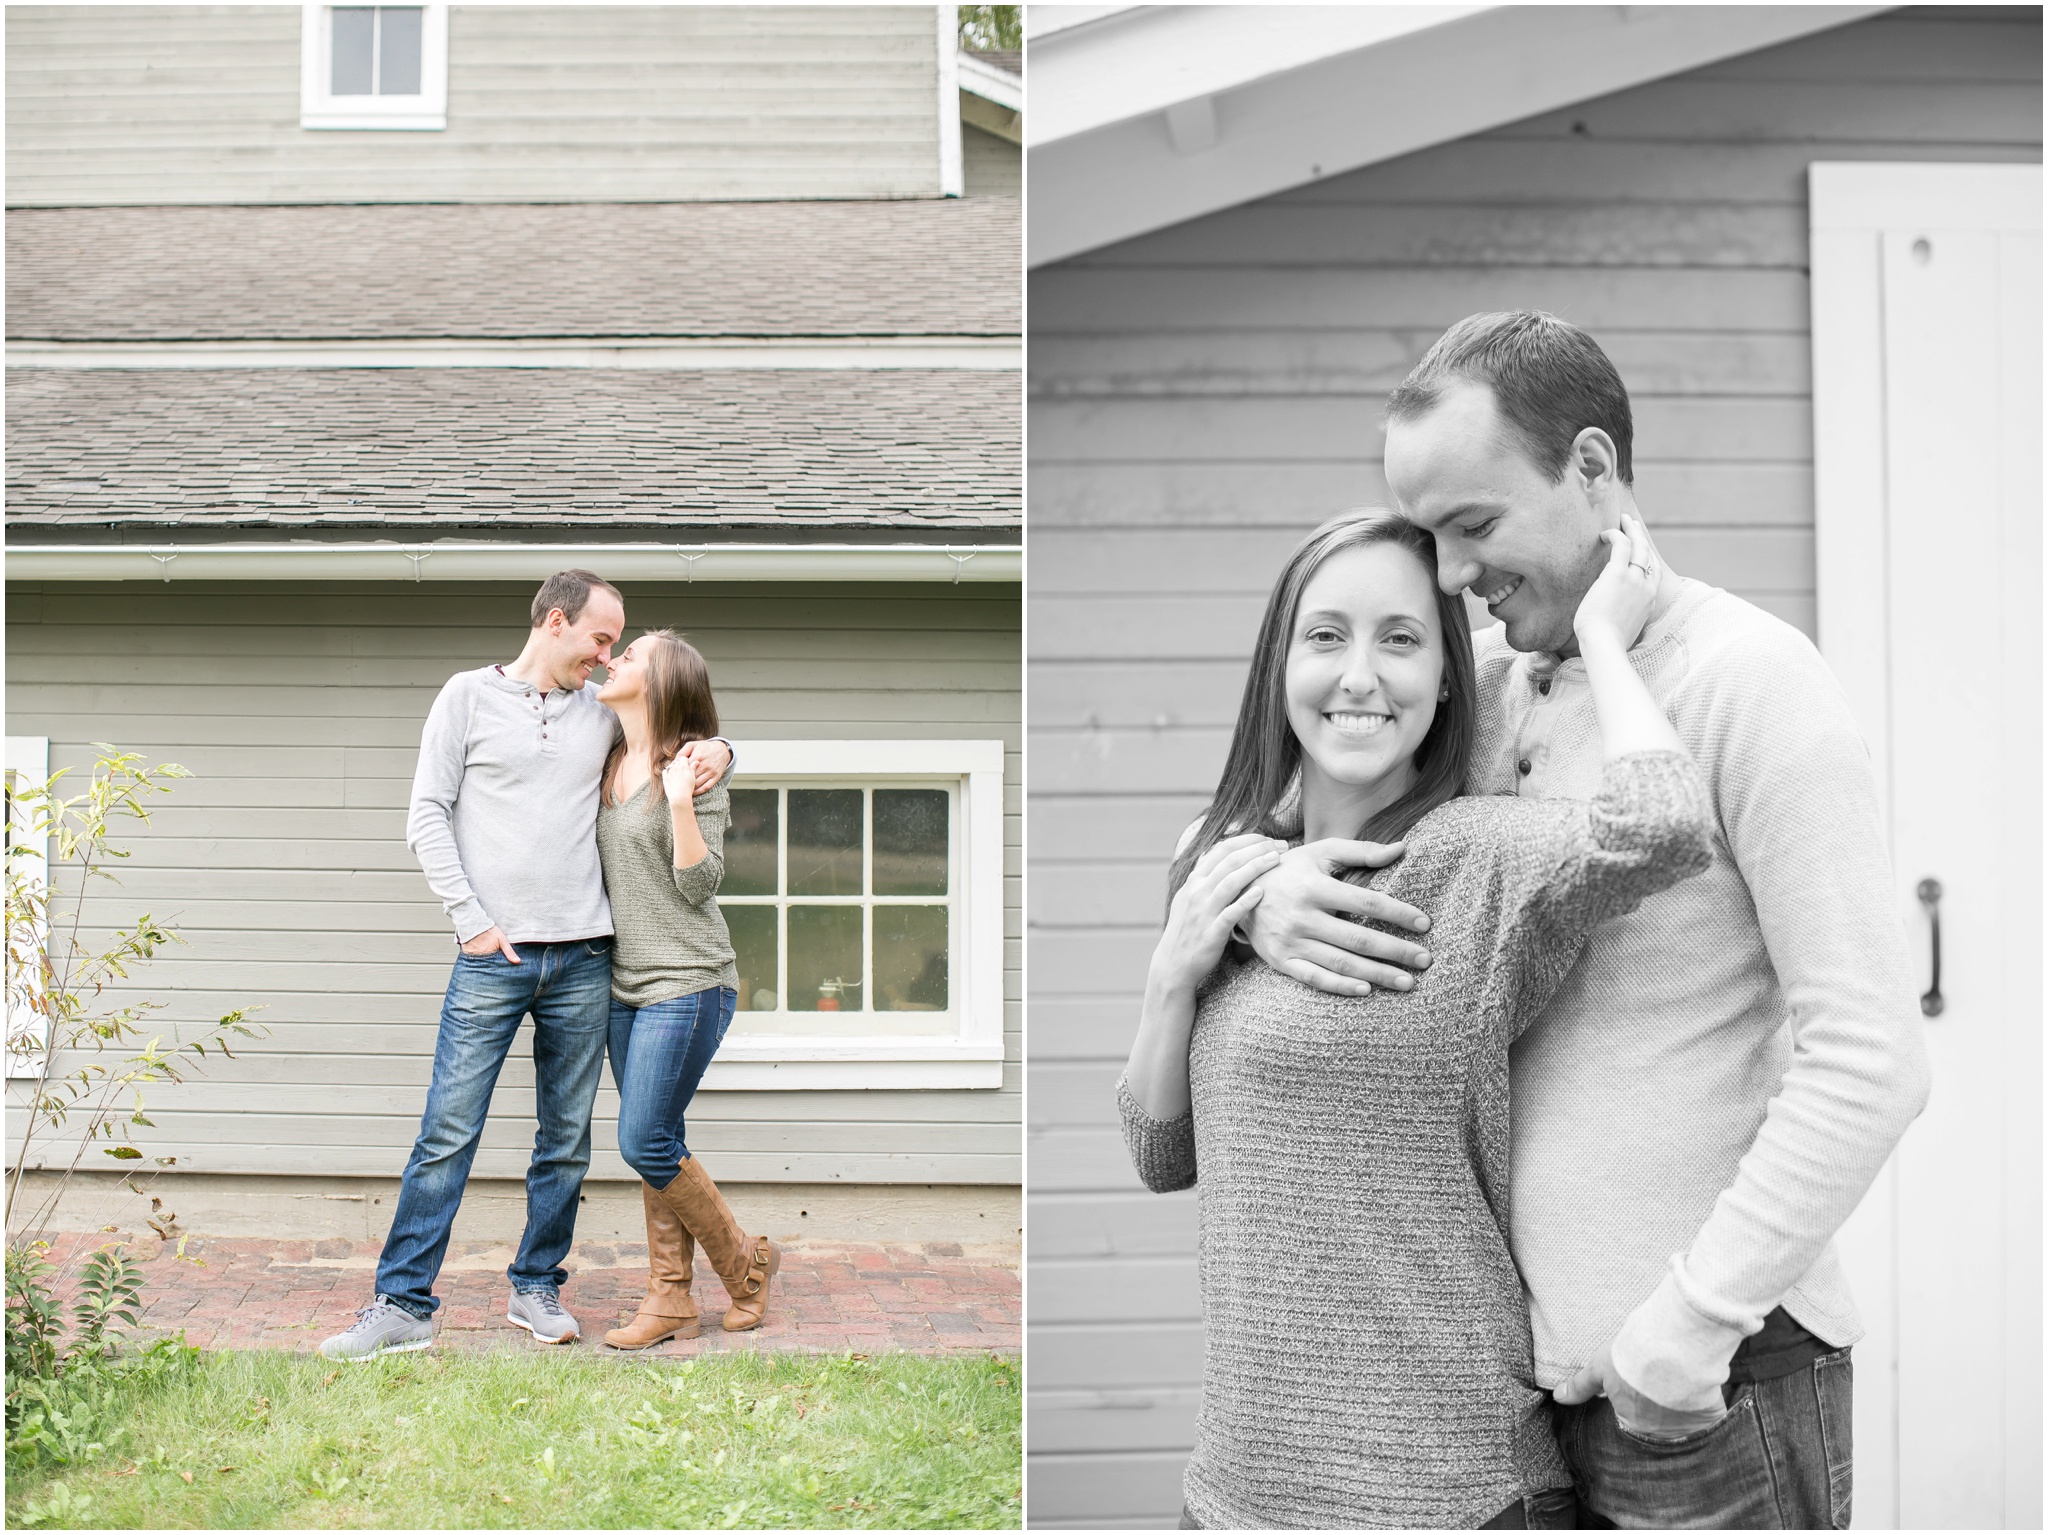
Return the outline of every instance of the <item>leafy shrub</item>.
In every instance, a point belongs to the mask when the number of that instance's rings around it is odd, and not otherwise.
[[[102,1247],[88,1257],[81,1274],[70,1336],[65,1340],[59,1306],[50,1285],[55,1269],[48,1259],[46,1242],[10,1244],[6,1254],[6,1456],[10,1467],[40,1463],[79,1464],[95,1459],[126,1432],[121,1401],[132,1392],[198,1366],[200,1354],[179,1336],[159,1339],[138,1352],[122,1355],[121,1338],[137,1321],[143,1272],[118,1243]],[[63,1509],[50,1509],[48,1522],[62,1522]],[[60,1501],[73,1495],[53,1489],[52,1496]]]

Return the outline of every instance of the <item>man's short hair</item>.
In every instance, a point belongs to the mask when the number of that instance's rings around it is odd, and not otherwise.
[[[531,609],[531,628],[538,628],[544,623],[550,610],[560,609],[569,624],[577,622],[588,603],[593,589],[609,592],[623,606],[623,598],[616,588],[595,574],[584,570],[572,569],[555,573],[546,580],[534,598]]]
[[[1632,485],[1632,415],[1627,391],[1609,358],[1586,332],[1554,315],[1534,311],[1476,313],[1456,323],[1439,338],[1388,400],[1385,414],[1389,423],[1422,417],[1438,403],[1444,385],[1453,379],[1488,384],[1504,424],[1519,438],[1534,463],[1554,482],[1563,479],[1577,434],[1589,427],[1600,427],[1614,443],[1620,481]]]

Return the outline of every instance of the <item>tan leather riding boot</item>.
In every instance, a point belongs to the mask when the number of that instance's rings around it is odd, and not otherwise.
[[[647,1295],[631,1324],[606,1332],[605,1342],[618,1350],[640,1350],[672,1337],[695,1338],[700,1334],[701,1318],[691,1293],[695,1249],[690,1232],[669,1204],[649,1185],[642,1183],[650,1274]]]
[[[768,1237],[747,1238],[698,1158],[682,1158],[677,1178],[659,1193],[694,1236],[724,1284],[733,1303],[722,1321],[726,1331],[745,1331],[761,1325],[767,1305],[769,1282],[779,1267],[779,1249]]]

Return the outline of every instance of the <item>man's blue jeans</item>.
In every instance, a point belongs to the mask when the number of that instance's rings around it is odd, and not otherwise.
[[[615,1001],[611,1004],[609,1044],[613,1075],[621,1096],[619,1134],[621,1155],[652,1188],[664,1188],[677,1176],[680,1160],[689,1156],[684,1140],[684,1112],[733,1020],[737,994],[732,988],[716,987],[639,1008]]]
[[[561,1264],[571,1245],[582,1182],[590,1162],[592,1109],[601,1074],[610,1004],[611,938],[582,941],[514,944],[522,959],[516,966],[501,954],[458,955],[446,994],[426,1108],[378,1268],[376,1290],[418,1316],[430,1316],[439,1304],[432,1291],[483,1130],[493,1090],[522,1019],[531,1012],[539,1126],[527,1178],[527,1221],[522,1243],[508,1274],[515,1289],[559,1287],[568,1277]]]
[[[1717,1425],[1673,1442],[1648,1439],[1621,1430],[1607,1398],[1557,1410],[1558,1441],[1579,1493],[1579,1528],[1718,1529],[1846,1529],[1850,1519],[1853,1471],[1851,1437],[1852,1378],[1849,1349],[1823,1355],[1795,1373],[1723,1388],[1730,1411]]]

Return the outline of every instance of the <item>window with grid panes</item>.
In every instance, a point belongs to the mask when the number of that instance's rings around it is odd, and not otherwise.
[[[811,778],[802,781],[734,787],[719,899],[735,948],[740,985],[735,1033],[953,1033],[957,1027],[956,954],[961,938],[959,791],[957,781],[868,783]]]

